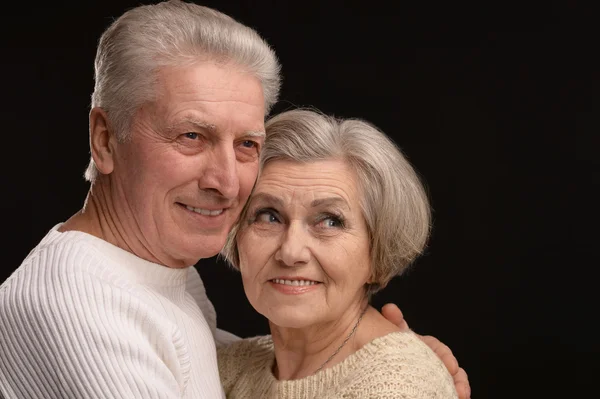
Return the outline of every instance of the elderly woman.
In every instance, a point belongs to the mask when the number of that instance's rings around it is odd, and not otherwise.
[[[402,332],[368,304],[370,296],[385,286],[395,276],[400,275],[423,250],[430,230],[430,210],[425,192],[414,170],[391,140],[373,126],[361,120],[340,120],[307,110],[296,110],[281,113],[266,124],[268,138],[261,156],[261,172],[251,197],[222,253],[231,264],[240,270],[246,295],[254,308],[269,320],[271,335],[242,340],[219,350],[219,365],[222,382],[229,398],[393,398],[457,398],[452,378],[438,357],[413,332]]]

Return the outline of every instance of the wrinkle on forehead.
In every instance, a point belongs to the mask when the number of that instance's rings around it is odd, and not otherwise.
[[[145,105],[150,116],[154,116],[154,124],[167,134],[177,128],[197,129],[220,134],[228,132],[237,136],[264,137],[264,99],[261,82],[253,75],[245,72],[235,65],[205,62],[181,67],[164,67],[159,70],[157,84],[158,96],[156,100]]]
[[[170,95],[187,100],[186,96],[192,96],[196,101],[211,102],[229,102],[252,103],[258,101],[263,106],[264,100],[261,84],[257,77],[243,70],[234,64],[217,64],[210,62],[206,62],[183,67],[166,67],[159,70],[158,81],[163,95]],[[256,98],[259,91],[260,98]],[[249,90],[251,85],[254,90]],[[206,74],[211,75],[206,78]]]
[[[337,196],[343,199],[351,210],[353,204],[358,202],[358,189],[354,172],[345,162],[336,160],[320,161],[309,163],[301,163],[286,161],[274,161],[266,165],[256,185],[255,194],[266,193],[282,198],[286,202],[301,202],[309,205],[314,202],[328,197]]]

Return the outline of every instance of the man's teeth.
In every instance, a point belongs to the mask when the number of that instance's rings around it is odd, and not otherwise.
[[[301,280],[290,280],[276,279],[271,280],[275,283],[280,284],[295,286],[306,286],[318,284],[319,283],[315,281]]]
[[[211,216],[215,216],[220,215],[223,211],[223,209],[217,210],[208,210],[200,208],[195,208],[190,206],[186,206],[187,209],[194,212],[204,215]]]

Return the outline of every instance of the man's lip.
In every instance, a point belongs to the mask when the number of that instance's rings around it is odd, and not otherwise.
[[[211,206],[197,206],[180,202],[176,202],[177,204],[182,206],[184,207],[188,207],[188,206],[193,208],[206,210],[210,211],[214,211],[221,210],[225,211],[231,207],[232,206],[217,206],[219,207]]]

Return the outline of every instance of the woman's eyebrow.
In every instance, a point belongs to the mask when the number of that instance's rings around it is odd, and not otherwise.
[[[334,205],[341,206],[349,210],[350,208],[346,200],[341,197],[329,197],[316,199],[311,202],[311,207],[316,207],[326,205]]]
[[[258,201],[260,201],[264,203],[270,204],[281,207],[283,206],[283,200],[280,198],[270,194],[266,193],[257,193],[253,195],[252,196],[250,200],[251,204],[253,204]]]

